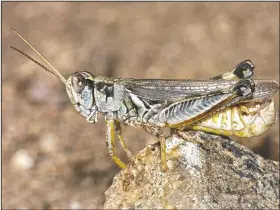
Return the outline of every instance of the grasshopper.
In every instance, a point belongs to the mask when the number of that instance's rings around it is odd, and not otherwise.
[[[67,93],[74,108],[90,123],[97,123],[99,113],[105,116],[106,126],[106,143],[109,154],[117,165],[122,168],[127,167],[115,154],[115,135],[117,136],[129,159],[133,156],[122,135],[121,125],[128,125],[142,129],[154,136],[160,139],[161,149],[161,158],[162,168],[164,171],[168,169],[166,162],[166,151],[165,138],[163,132],[164,127],[171,128],[172,131],[189,129],[200,130],[225,135],[233,135],[245,137],[249,137],[259,135],[267,130],[274,121],[276,116],[274,104],[271,98],[273,94],[279,89],[278,82],[271,80],[252,80],[254,65],[250,60],[241,61],[233,70],[206,80],[175,80],[153,79],[128,79],[112,78],[97,76],[85,71],[75,72],[66,79],[24,38],[17,32],[13,28],[9,28],[41,57],[52,69],[50,70],[23,52],[11,46],[11,48],[22,54],[40,66],[47,71],[58,77],[65,84]],[[263,119],[267,112],[271,117],[267,120]],[[262,125],[257,127],[262,119]]]

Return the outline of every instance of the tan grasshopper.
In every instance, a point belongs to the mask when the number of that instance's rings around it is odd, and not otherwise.
[[[96,123],[98,120],[98,114],[100,113],[105,116],[107,126],[106,133],[106,142],[109,153],[116,164],[122,168],[127,167],[115,154],[115,136],[116,134],[123,148],[127,154],[129,158],[133,157],[125,142],[121,132],[121,125],[128,125],[142,129],[160,139],[161,147],[161,159],[163,171],[167,169],[166,160],[166,151],[165,138],[162,129],[164,127],[168,127],[174,130],[182,130],[189,129],[200,130],[223,135],[232,135],[244,137],[250,137],[262,134],[269,128],[274,121],[276,116],[274,103],[271,97],[279,88],[278,83],[272,80],[252,80],[254,65],[250,60],[246,60],[238,64],[233,70],[207,80],[185,80],[143,79],[120,79],[97,76],[85,71],[75,73],[71,75],[66,79],[25,39],[13,29],[9,28],[41,57],[51,68],[51,70],[16,48],[10,47],[22,54],[46,70],[57,76],[66,85],[66,90],[72,104],[79,113],[90,123]]]

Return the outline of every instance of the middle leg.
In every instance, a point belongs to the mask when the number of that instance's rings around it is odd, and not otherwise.
[[[166,139],[164,135],[163,131],[160,127],[154,126],[142,125],[136,124],[133,126],[141,129],[144,130],[153,136],[154,136],[160,139],[160,149],[161,163],[162,171],[164,171],[164,172],[168,170],[168,167],[166,161]]]
[[[121,125],[120,122],[116,121],[115,122],[115,131],[118,138],[120,142],[122,147],[126,153],[129,160],[130,159],[132,158],[132,153],[128,147],[127,144],[124,139],[122,133]]]

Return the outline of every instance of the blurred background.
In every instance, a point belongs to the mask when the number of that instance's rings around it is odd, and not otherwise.
[[[36,47],[63,75],[67,76],[76,71],[85,70],[97,75],[113,77],[134,78],[204,79],[220,74],[231,69],[242,60],[251,59],[256,66],[254,78],[279,80],[279,3],[225,3],[191,3],[187,2],[175,3],[100,3],[96,2],[86,3],[61,3],[57,2],[23,3],[4,2],[2,12],[2,95],[3,133],[2,138],[3,208],[73,208],[102,208],[105,201],[104,193],[111,183],[114,176],[119,170],[107,153],[105,142],[105,120],[100,116],[98,124],[90,124],[76,112],[71,105],[63,85],[58,79],[32,62],[9,48],[10,45],[17,47],[46,65],[31,49],[10,31],[7,26],[13,27]],[[279,160],[279,120],[267,133],[260,137],[243,140],[234,138],[265,158]],[[124,127],[124,136],[135,155],[148,144],[158,141],[144,132],[131,127]],[[118,145],[118,155],[126,161],[125,154]],[[276,103],[279,107],[279,97],[275,95]]]

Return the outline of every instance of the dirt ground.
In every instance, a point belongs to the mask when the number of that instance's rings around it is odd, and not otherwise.
[[[30,61],[8,47],[12,45],[21,49],[42,62],[24,43],[9,30],[7,26],[12,26],[32,43],[63,75],[67,76],[76,71],[86,70],[96,75],[115,77],[187,79],[206,79],[232,69],[240,61],[250,58],[256,65],[254,78],[279,80],[279,3],[273,3],[111,3],[44,3],[2,3],[2,59],[2,160],[3,208],[64,208],[102,208],[105,201],[104,193],[111,183],[114,176],[119,170],[108,155],[105,143],[105,126],[103,116],[99,117],[99,123],[92,125],[86,122],[72,107],[62,84],[57,78],[46,72]],[[236,139],[266,158],[277,160],[279,156],[279,125],[278,120],[269,132],[260,137],[244,140]],[[134,154],[148,144],[158,141],[144,132],[133,128],[124,127],[124,135]],[[119,148],[118,153],[125,160],[125,153]],[[277,106],[280,97],[276,96]]]

